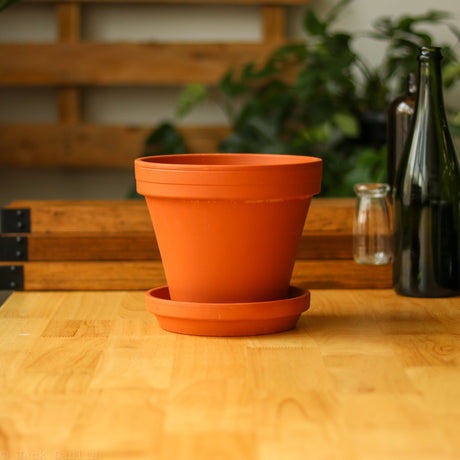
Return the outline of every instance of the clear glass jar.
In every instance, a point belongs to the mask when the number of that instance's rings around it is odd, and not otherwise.
[[[375,183],[373,184],[355,184],[354,189],[357,196],[356,207],[353,225],[353,255],[354,259],[357,263],[378,265],[391,263],[393,254],[392,247],[392,234],[388,208],[387,199],[390,188],[388,184],[383,184]]]

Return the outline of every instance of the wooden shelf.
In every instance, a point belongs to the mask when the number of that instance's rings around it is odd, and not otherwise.
[[[0,43],[0,87],[57,87],[56,101],[58,117],[56,123],[45,125],[37,123],[17,124],[10,122],[0,123],[0,165],[14,167],[118,168],[132,169],[132,159],[142,154],[144,141],[153,126],[122,125],[118,126],[89,125],[82,111],[82,88],[117,86],[143,86],[147,87],[176,86],[199,82],[214,86],[230,67],[237,67],[249,61],[262,62],[278,46],[292,42],[286,37],[286,7],[307,4],[306,0],[159,0],[109,0],[26,0],[30,3],[54,3],[56,10],[56,26],[58,37],[56,43]],[[248,43],[234,42],[180,43],[130,42],[102,43],[83,40],[81,34],[85,17],[81,12],[82,4],[106,3],[108,9],[112,3],[128,3],[157,4],[171,4],[179,8],[181,4],[218,4],[259,5],[261,40]],[[199,126],[184,127],[183,132],[189,151],[202,153],[218,151],[218,144],[229,132],[228,127]]]

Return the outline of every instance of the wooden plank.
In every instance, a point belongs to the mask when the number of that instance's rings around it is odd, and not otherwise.
[[[24,270],[24,290],[117,290],[124,289],[128,290],[147,289],[156,285],[162,285],[166,282],[162,265],[160,261],[134,261],[96,262],[28,262],[23,264]]]
[[[31,233],[89,233],[93,232],[102,233],[142,231],[152,232],[152,224],[144,200],[85,200],[81,201],[65,200],[51,200],[47,201],[15,201],[3,209],[26,208],[30,209]]]
[[[353,220],[356,200],[353,198],[323,198],[313,197],[306,221],[305,231],[317,233],[335,232],[352,235]]]
[[[216,84],[225,72],[232,66],[237,67],[249,61],[263,62],[279,45],[278,43],[102,43],[83,42],[50,44],[37,43],[23,44],[0,44],[0,86],[111,85],[125,85],[129,84],[146,85],[180,85],[199,81],[205,84]]]
[[[64,125],[42,124],[0,124],[0,165],[16,167],[68,167],[105,168],[132,169],[134,159],[142,154],[146,137],[152,131],[153,127],[115,126],[82,124],[77,125],[69,124]],[[218,151],[218,143],[230,133],[230,128],[223,126],[210,127],[204,126],[187,126],[180,129],[190,153],[209,153]]]
[[[81,28],[81,16],[80,5],[77,3],[64,4],[60,3],[57,7],[58,38],[61,43],[75,43],[79,41]],[[58,88],[58,118],[61,123],[79,123],[82,119],[81,104],[80,93],[78,89],[74,88]]]
[[[161,261],[92,261],[90,262],[26,262],[21,264],[0,262],[0,266],[22,265],[24,269],[24,290],[135,290],[139,289],[146,290],[159,285],[164,285],[166,281]],[[392,265],[375,266],[358,264],[351,260],[297,260],[293,271],[292,284],[311,289],[321,288],[330,289],[348,289],[387,288],[391,287]]]
[[[59,3],[57,6],[58,37],[59,42],[74,43],[79,42],[81,29],[81,12],[80,5],[74,2],[72,3]]]
[[[81,201],[63,200],[26,200],[22,201],[16,201],[4,207],[4,209],[26,208],[30,209],[31,233],[88,233],[95,232],[100,233],[149,232],[153,231],[145,200],[85,200]],[[355,199],[331,199],[313,198],[306,222],[304,232],[315,234],[337,233],[350,236],[352,232]]]
[[[262,9],[262,33],[263,41],[268,42],[281,42],[286,40],[286,12],[285,8],[278,6],[264,6]]]
[[[297,260],[294,269],[291,281],[292,284],[307,289],[379,289],[392,287],[392,265],[367,265],[359,264],[351,260]]]
[[[32,233],[25,236],[20,234],[3,234],[4,237],[22,237],[22,245],[27,245],[27,261],[61,261],[134,260],[160,260],[160,255],[154,233],[150,232],[112,233]],[[352,236],[344,233],[303,233],[297,254],[297,259],[352,259]]]
[[[120,260],[159,260],[160,256],[156,240],[153,231],[148,232],[105,234],[84,233],[74,234],[31,234],[27,236],[29,261],[88,261],[109,260],[113,261]]]

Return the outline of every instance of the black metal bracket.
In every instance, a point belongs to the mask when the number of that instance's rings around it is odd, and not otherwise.
[[[30,232],[31,228],[30,209],[26,208],[18,209],[20,208],[3,208],[1,211],[1,233],[26,233]]]
[[[22,265],[10,265],[8,266],[0,266],[0,290],[24,290],[24,270]]]
[[[0,261],[28,261],[28,242],[27,237],[23,236],[0,236]]]

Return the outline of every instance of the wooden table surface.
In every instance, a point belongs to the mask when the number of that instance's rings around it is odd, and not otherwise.
[[[144,310],[143,291],[90,292],[15,292],[0,309],[0,459],[220,459],[256,460],[309,459],[435,460],[460,459],[460,298],[427,300],[399,297],[391,290],[312,290],[311,309],[302,316],[296,329],[282,334],[244,338],[212,338],[184,336],[161,331],[154,317]]]

